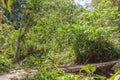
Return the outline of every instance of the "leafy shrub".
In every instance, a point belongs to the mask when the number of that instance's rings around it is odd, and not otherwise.
[[[3,71],[7,71],[11,68],[12,62],[11,64],[11,60],[10,60],[5,56],[0,55],[1,59],[0,57],[0,73],[5,72]]]
[[[22,62],[22,63],[24,66],[28,66],[33,67],[34,66],[38,66],[45,61],[45,58],[44,57],[40,57],[42,56],[37,54],[35,55],[30,55],[25,58]]]
[[[65,74],[65,75],[57,78],[57,80],[79,80],[79,77],[81,76],[77,75],[69,74]]]
[[[27,80],[57,80],[57,77],[61,76],[64,72],[63,71],[59,69],[50,71],[45,71],[44,69],[39,71],[34,75],[33,76],[29,76],[28,75]]]
[[[16,39],[18,34],[18,30],[15,30],[13,27],[13,26],[5,24],[2,24],[2,30],[0,32],[0,53],[3,54],[7,54],[10,59],[11,57],[12,59],[15,48],[17,39]]]
[[[29,56],[23,60],[23,64],[27,66],[27,65],[30,66],[36,66],[38,63],[38,59],[35,59],[37,58],[33,56]]]
[[[114,37],[113,39],[113,34],[114,36],[118,34],[113,33],[115,32],[115,28],[101,27],[95,27],[83,26],[85,27],[80,27],[78,34],[77,33],[75,43],[74,45],[74,49],[76,57],[76,61],[77,63],[98,62],[111,60],[115,59],[119,57],[118,54],[119,56],[119,49],[117,43],[117,41]]]
[[[99,75],[95,74],[96,69],[97,68],[89,64],[85,65],[87,66],[80,66],[80,68],[84,70],[87,74],[86,76],[82,75],[81,75],[80,79],[85,80],[106,80],[106,77]]]

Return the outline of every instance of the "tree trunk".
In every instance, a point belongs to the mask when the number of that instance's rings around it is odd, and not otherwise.
[[[95,73],[99,74],[100,73],[105,74],[103,75],[109,76],[111,72],[112,73],[115,71],[111,69],[113,68],[113,66],[119,61],[109,61],[111,62],[106,62],[91,64],[91,65],[96,67],[96,69],[97,69]],[[82,69],[79,67],[81,66],[87,66],[85,65],[76,65],[68,66],[62,65],[57,67],[59,68],[66,72],[67,73],[87,73]]]
[[[20,45],[22,41],[24,34],[22,34],[22,26],[20,22],[20,29],[17,41],[17,43],[14,55],[13,59],[13,63],[16,63],[18,55],[20,52]]]
[[[2,21],[2,10],[0,8],[0,30],[2,30],[2,25],[1,27]]]
[[[21,37],[21,34],[20,34],[22,31],[21,27],[20,29],[19,36],[18,35],[17,43],[14,55],[13,59],[13,63],[15,63],[17,59],[17,56],[20,50]]]
[[[118,18],[120,18],[120,0],[118,0]],[[119,29],[119,33],[120,31],[120,23],[118,23]],[[120,21],[120,20],[119,19],[119,21]]]

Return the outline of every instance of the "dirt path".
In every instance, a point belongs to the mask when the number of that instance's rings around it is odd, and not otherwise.
[[[17,78],[19,80],[23,80],[27,74],[33,74],[38,70],[27,70],[22,69],[18,70],[13,70],[8,73],[3,73],[5,74],[0,75],[0,80],[11,80],[13,78]]]
[[[19,70],[13,70],[8,73],[4,73],[3,75],[0,75],[0,80],[11,80],[13,78],[17,78],[19,80],[24,80],[26,75],[31,74],[35,74],[33,73],[37,72],[37,68],[36,70],[34,69],[30,69],[24,70],[26,69],[21,69]],[[102,63],[90,64],[96,67],[97,68],[97,72],[101,72],[107,74],[111,73],[108,71],[111,71],[111,67],[117,62],[119,61],[111,61],[109,62],[104,62]],[[80,71],[81,70],[80,67],[82,65],[75,65],[73,66],[61,66],[57,67],[60,68],[66,72],[71,73],[76,73]],[[109,73],[106,73],[107,72]]]

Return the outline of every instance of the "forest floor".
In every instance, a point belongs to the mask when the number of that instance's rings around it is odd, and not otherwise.
[[[0,75],[0,80],[9,80],[13,79],[24,80],[27,75],[33,74],[38,71],[36,70],[38,69],[20,69],[18,70],[12,70],[7,73],[3,73],[5,74]],[[109,62],[105,62],[92,64],[90,64],[94,66],[98,69],[97,70],[96,72],[100,72],[104,75],[109,76],[110,73],[113,72],[111,69],[115,63],[119,62],[117,61],[111,61]],[[60,68],[66,72],[69,73],[76,73],[80,72],[81,68],[80,70],[80,66],[85,66],[83,65],[75,65],[71,64],[73,65],[67,65],[69,66],[63,65],[62,65],[57,68]]]
[[[17,80],[15,79],[20,80],[24,80],[27,75],[30,74],[28,75],[33,74],[38,71],[36,70],[31,69],[29,70],[21,69],[19,70],[12,70],[7,73],[5,73],[0,76],[0,80],[10,80],[14,79]]]

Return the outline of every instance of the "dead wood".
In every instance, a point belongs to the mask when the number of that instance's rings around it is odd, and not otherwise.
[[[115,66],[113,65],[119,61],[109,61],[111,62],[107,62],[99,63],[91,64],[91,65],[96,67],[97,68],[96,73],[103,73],[101,74],[105,75],[103,74],[108,75],[112,72],[113,72],[112,67]],[[80,66],[86,66],[84,65],[77,65],[73,66],[61,66],[57,67],[60,68],[67,73],[76,73],[83,72],[85,71],[81,69]]]

